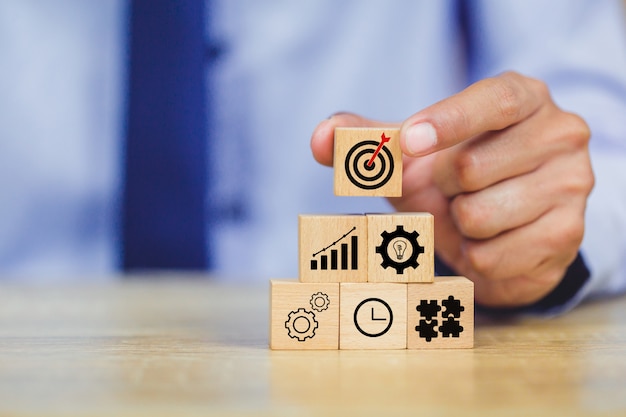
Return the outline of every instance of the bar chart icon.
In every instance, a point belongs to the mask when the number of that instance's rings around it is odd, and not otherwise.
[[[357,229],[354,227],[338,239],[312,255],[310,266],[310,270],[358,270],[358,236],[354,235],[350,236],[351,233]],[[349,241],[342,242],[349,237]],[[339,243],[339,248],[334,247]],[[325,253],[330,249],[329,254]]]

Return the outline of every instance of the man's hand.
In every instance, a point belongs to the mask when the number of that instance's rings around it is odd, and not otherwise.
[[[589,130],[581,117],[560,110],[552,100],[545,83],[513,73],[506,73],[500,76],[480,81],[457,94],[416,113],[401,124],[401,144],[404,154],[403,197],[390,199],[397,211],[429,211],[435,215],[435,250],[442,260],[458,272],[474,281],[476,301],[488,306],[518,306],[532,303],[550,292],[559,282],[576,255],[583,236],[586,201],[594,182],[588,150]],[[314,156],[321,164],[332,165],[333,131],[338,126],[372,127],[389,125],[364,119],[352,114],[339,114],[319,124],[312,136],[311,145]]]

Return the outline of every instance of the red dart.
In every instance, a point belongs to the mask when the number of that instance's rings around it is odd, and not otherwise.
[[[386,137],[384,131],[381,136],[381,141],[378,146],[376,150],[370,159],[367,164],[368,167],[370,167],[382,148],[384,144],[390,140],[390,137]]]

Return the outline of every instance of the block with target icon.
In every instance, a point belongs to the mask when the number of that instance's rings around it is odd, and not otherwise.
[[[428,285],[416,284],[408,284],[408,290],[407,345],[408,349],[464,348],[472,348],[474,343],[474,283],[465,277],[455,276],[453,277],[436,277],[433,283]]]
[[[270,348],[280,350],[331,349],[338,349],[339,345],[339,283],[302,283],[295,279],[271,279],[270,284]]]
[[[377,282],[431,283],[434,278],[434,218],[431,213],[414,213],[376,214],[367,214],[368,240],[368,282]]]
[[[376,196],[397,197],[402,195],[402,154],[399,142],[400,129],[372,128],[336,128],[334,140],[334,191],[337,196]]]

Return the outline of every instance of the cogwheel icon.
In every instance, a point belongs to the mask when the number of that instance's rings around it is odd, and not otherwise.
[[[424,253],[424,248],[418,243],[417,239],[419,235],[417,231],[409,232],[405,231],[403,225],[397,225],[395,231],[391,232],[384,231],[381,235],[383,239],[381,245],[376,247],[376,253],[378,253],[382,256],[383,260],[381,264],[382,268],[392,267],[396,270],[397,274],[403,274],[406,268],[411,267],[414,269],[419,265],[417,261],[418,255]],[[400,262],[394,260],[389,256],[390,250],[394,250],[392,243],[399,240],[397,239],[408,242],[412,249],[410,255],[404,261]],[[397,255],[398,259],[402,259],[401,253]]]
[[[316,311],[321,312],[325,310],[329,307],[330,301],[328,295],[321,292],[316,292],[318,293],[313,294],[310,300],[311,307]]]
[[[315,331],[318,327],[318,323],[315,318],[315,314],[302,308],[298,308],[298,311],[291,311],[288,316],[288,319],[285,323],[285,327],[288,331],[289,337],[296,339],[301,342],[305,341],[307,338],[311,338],[315,336]]]

